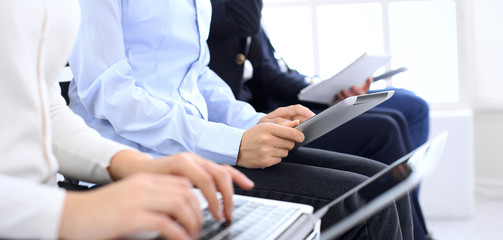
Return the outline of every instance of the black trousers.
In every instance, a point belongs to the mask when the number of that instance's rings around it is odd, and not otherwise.
[[[374,108],[339,127],[310,143],[306,145],[308,147],[333,151],[355,155],[373,159],[388,165],[392,163],[414,149],[414,145],[410,133],[407,119],[400,111],[390,108]],[[419,201],[419,188],[410,193],[414,230],[414,239],[419,240],[425,240],[428,232]],[[314,111],[322,111],[322,108],[318,108]],[[418,125],[425,125],[423,123]]]
[[[305,148],[300,148],[290,152],[289,156],[281,163],[265,169],[248,169],[236,167],[255,182],[255,188],[249,192],[238,188],[234,189],[237,194],[301,203],[313,206],[315,210],[320,208],[384,168],[384,164],[369,159],[317,149]],[[383,210],[349,231],[341,238],[345,239],[413,239],[413,231],[410,202],[407,194],[406,196]],[[338,212],[344,209],[332,209],[322,218],[322,230],[332,225],[338,217]]]
[[[376,110],[372,110],[355,118],[306,145],[306,147],[321,149],[365,157],[387,164],[393,162],[412,150],[412,149],[405,119],[399,112],[395,112]]]

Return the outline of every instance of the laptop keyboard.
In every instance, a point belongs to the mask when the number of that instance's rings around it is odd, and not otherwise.
[[[201,239],[255,239],[267,239],[270,234],[287,221],[292,216],[298,212],[298,208],[287,206],[260,203],[241,199],[235,199],[234,202],[233,218],[232,222],[219,221],[215,220],[207,208],[203,211],[204,223],[201,232]]]

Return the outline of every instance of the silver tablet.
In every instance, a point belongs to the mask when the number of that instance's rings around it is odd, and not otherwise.
[[[383,102],[390,98],[394,93],[394,91],[385,91],[381,92],[350,97],[343,100],[325,110],[302,123],[296,127],[304,133],[306,139],[301,143],[297,143],[295,147],[299,147],[305,145],[330,131]]]

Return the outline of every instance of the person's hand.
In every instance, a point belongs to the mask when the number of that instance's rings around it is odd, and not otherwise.
[[[299,120],[293,121],[288,121],[279,124],[271,123],[260,123],[246,131],[242,138],[236,165],[247,168],[265,168],[280,163],[281,159],[287,156],[289,151],[294,147],[295,142],[300,142],[304,141],[304,136],[302,132],[294,128],[299,124]]]
[[[223,202],[224,212],[225,218],[230,221],[232,217],[232,195],[234,194],[233,181],[243,189],[249,189],[253,188],[253,182],[237,170],[227,165],[220,165],[202,158],[195,154],[190,152],[160,158],[153,160],[146,155],[138,152],[126,150],[118,153],[113,157],[109,167],[109,171],[114,179],[119,179],[141,172],[182,176],[188,178],[195,186],[199,188],[208,202],[208,207],[213,216],[220,221],[223,217],[221,211],[219,202],[216,195],[217,190],[221,193]]]
[[[265,122],[281,124],[288,121],[292,121],[297,120],[301,123],[314,116],[315,115],[312,111],[305,107],[299,104],[286,107],[280,107],[263,117],[258,123],[267,123]]]
[[[372,78],[368,78],[362,86],[354,86],[349,90],[345,89],[338,93],[337,94],[334,100],[334,104],[344,99],[349,97],[354,96],[360,95],[368,93],[370,86],[373,81]]]
[[[197,198],[192,190],[192,185],[187,178],[174,176],[154,174],[138,174],[124,180],[104,186],[96,190],[81,192],[68,192],[66,198],[60,222],[59,238],[68,239],[112,239],[137,233],[141,231],[149,231],[158,232],[161,236],[171,239],[183,239],[198,238],[199,230],[203,221],[202,216]]]

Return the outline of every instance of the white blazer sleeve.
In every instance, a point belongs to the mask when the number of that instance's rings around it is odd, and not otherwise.
[[[0,218],[0,238],[4,239],[27,239],[36,236],[40,239],[57,239],[62,211],[66,195],[64,190],[54,187],[44,185],[15,177],[0,175],[0,211],[2,215]]]
[[[60,165],[60,172],[66,176],[94,183],[106,183],[112,180],[108,172],[107,168],[113,155],[124,149],[132,149],[123,145],[101,137],[99,133],[87,126],[84,121],[67,107],[64,100],[60,94],[60,88],[57,82],[49,89],[50,101],[50,109],[52,128],[53,151]]]

